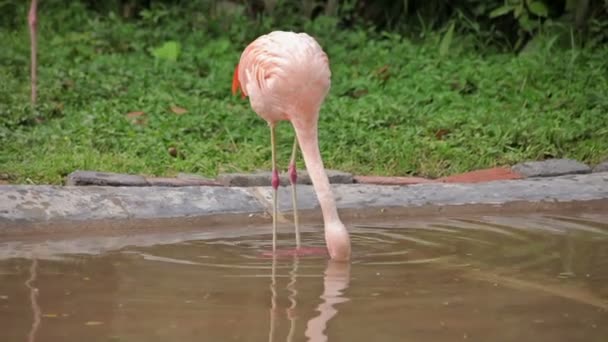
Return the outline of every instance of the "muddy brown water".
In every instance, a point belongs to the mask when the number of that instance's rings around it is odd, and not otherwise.
[[[415,219],[350,225],[354,254],[352,262],[347,264],[329,262],[325,256],[263,258],[270,245],[270,227],[238,228],[219,233],[194,231],[132,235],[0,242],[0,341],[390,341],[606,341],[608,337],[608,213],[580,213],[566,216],[534,214],[519,216],[489,216],[458,218]],[[317,225],[304,226],[303,243],[309,247],[323,247],[322,227]],[[278,241],[283,249],[293,245],[293,237],[284,224]]]

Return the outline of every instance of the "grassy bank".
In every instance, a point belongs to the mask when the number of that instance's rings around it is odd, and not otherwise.
[[[218,172],[246,171],[270,168],[269,132],[265,123],[252,112],[247,102],[230,95],[232,72],[245,43],[266,28],[251,29],[244,24],[216,28],[215,32],[198,27],[195,19],[185,23],[169,15],[157,20],[126,21],[107,15],[99,17],[73,4],[70,8],[40,14],[39,105],[33,110],[29,104],[29,45],[27,29],[0,28],[0,175],[10,182],[61,183],[64,176],[78,168],[165,176],[185,171],[213,177]],[[439,176],[475,169],[550,157],[571,157],[593,164],[608,156],[608,47],[591,50],[562,48],[542,44],[536,51],[522,56],[476,49],[468,37],[454,37],[448,50],[440,51],[441,35],[430,34],[416,43],[396,35],[377,35],[364,30],[339,31],[329,22],[321,20],[305,26],[306,30],[316,35],[330,56],[333,75],[332,90],[321,112],[320,143],[327,167],[362,174]],[[278,128],[279,161],[286,168],[294,135],[287,123]],[[181,48],[173,62],[171,44],[162,47],[167,41],[178,42]]]

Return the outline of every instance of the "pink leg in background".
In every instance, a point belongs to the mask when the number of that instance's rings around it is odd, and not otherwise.
[[[28,19],[29,29],[30,33],[31,53],[31,99],[32,105],[36,105],[37,91],[37,41],[36,37],[37,19],[37,0],[32,0],[29,12]]]

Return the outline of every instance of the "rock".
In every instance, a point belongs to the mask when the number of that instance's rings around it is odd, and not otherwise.
[[[143,176],[105,172],[87,171],[75,171],[68,175],[66,181],[66,185],[71,186],[93,185],[102,186],[148,186],[146,179]]]
[[[145,177],[138,175],[134,175],[114,173],[89,171],[76,171],[67,176],[66,185],[73,186],[84,186],[88,185],[105,186],[167,186],[171,187],[192,186],[222,186],[222,184],[214,180],[190,174],[179,174],[177,178],[153,177]]]
[[[608,172],[608,161],[605,161],[595,166],[592,171],[595,172]]]
[[[420,177],[395,177],[373,176],[354,176],[354,182],[361,184],[386,185],[394,185],[401,186],[417,184],[428,183],[434,182],[434,180],[424,178]]]
[[[241,173],[219,174],[217,180],[225,186],[249,187],[264,186],[271,186],[271,172],[257,172],[255,173]],[[325,170],[331,184],[348,184],[353,183],[353,178],[352,174],[335,170]],[[305,170],[298,170],[298,178],[297,183],[308,185],[312,184],[310,178]],[[290,184],[287,172],[279,175],[281,186],[286,186]]]
[[[225,186],[238,187],[266,186],[270,186],[270,182],[271,172],[259,172],[255,173],[241,173],[219,174],[216,180]]]
[[[214,180],[190,178],[186,179],[175,178],[153,177],[147,177],[146,179],[148,186],[167,186],[171,187],[192,186],[222,186],[222,184]]]
[[[330,183],[335,184],[350,184],[354,182],[353,175],[350,173],[345,172],[337,170],[326,170]],[[306,174],[306,177],[308,177],[308,174]],[[310,184],[312,184],[311,181]]]
[[[572,159],[549,159],[542,161],[535,161],[520,163],[513,166],[512,170],[526,177],[547,177],[571,174],[585,174],[591,172],[591,168],[587,165]]]

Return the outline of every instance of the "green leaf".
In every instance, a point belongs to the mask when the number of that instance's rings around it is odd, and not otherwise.
[[[525,12],[525,8],[523,2],[521,4],[514,8],[513,14],[514,14],[515,19],[519,19],[519,18],[523,13],[527,13]]]
[[[453,38],[453,35],[455,27],[455,22],[452,22],[449,27],[447,31],[441,41],[439,48],[439,55],[443,57],[443,56],[447,55],[450,46]]]
[[[489,17],[492,18],[493,18],[504,15],[512,11],[513,10],[513,6],[509,5],[504,5],[493,10],[489,13]]]
[[[538,25],[537,21],[533,20],[530,19],[527,13],[524,13],[521,17],[517,18],[520,26],[524,31],[531,32],[535,30],[538,26]]]
[[[152,50],[152,55],[158,59],[162,59],[167,60],[174,62],[178,59],[181,49],[180,43],[173,41],[168,41],[161,46]]]
[[[548,15],[548,10],[544,3],[540,1],[531,1],[528,3],[528,7],[531,13],[537,16],[542,17],[547,17]]]

